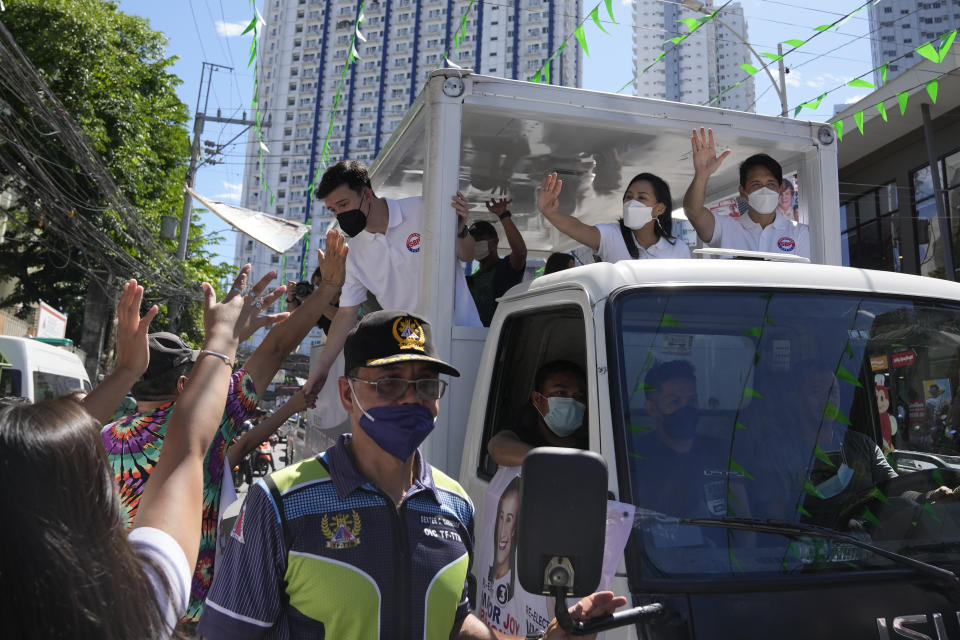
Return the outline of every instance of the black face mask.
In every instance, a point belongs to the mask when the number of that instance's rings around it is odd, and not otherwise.
[[[664,414],[662,420],[664,429],[671,438],[678,440],[685,440],[692,439],[695,435],[699,417],[699,412],[698,407],[687,405],[670,414]]]
[[[337,222],[345,234],[352,238],[356,236],[365,229],[367,222],[367,215],[361,209],[357,208],[342,212],[336,215]]]

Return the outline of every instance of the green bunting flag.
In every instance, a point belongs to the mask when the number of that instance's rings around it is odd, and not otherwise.
[[[794,48],[797,48],[805,44],[805,40],[794,39],[790,39],[781,42],[781,44],[786,44]]]
[[[907,105],[909,95],[908,90],[900,93],[896,96],[899,104],[900,116],[904,116]]]
[[[941,37],[941,46],[937,49],[932,42],[928,42],[915,49],[914,51],[925,58],[937,64],[941,63],[945,58],[957,35],[957,29]]]
[[[854,119],[860,132],[862,136],[864,132],[864,116],[863,111],[859,111],[854,114]]]
[[[877,89],[876,85],[869,82],[860,78],[856,78],[847,83],[847,86],[858,88],[862,88]]]
[[[600,6],[597,4],[589,14],[593,21],[600,30],[609,35],[609,32],[603,27],[599,17],[599,10]]]
[[[843,140],[843,120],[839,120],[833,123],[839,142]]]
[[[584,32],[584,27],[582,23],[574,30],[574,35],[587,56],[590,56]]]
[[[886,83],[887,78],[887,74],[889,63],[884,63],[879,69],[881,74],[881,78],[883,83]]]
[[[615,24],[620,24],[616,22],[612,8],[612,0],[605,0],[605,5],[609,16],[611,21]]]
[[[938,80],[932,80],[926,84],[926,90],[931,99],[933,103],[936,103],[938,95]]]
[[[677,21],[678,23],[682,23],[686,25],[690,33],[696,30],[701,24],[697,18],[690,17],[686,18],[683,18]]]
[[[748,63],[744,63],[737,66],[743,70],[746,71],[749,75],[753,75],[758,73],[759,69]]]
[[[768,58],[775,62],[783,58],[783,55],[765,52],[761,52],[760,55]]]
[[[888,118],[884,103],[880,102],[875,105],[881,116],[886,123]]]

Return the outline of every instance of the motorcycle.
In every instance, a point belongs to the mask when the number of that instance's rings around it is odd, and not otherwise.
[[[257,449],[250,454],[253,456],[252,464],[253,468],[253,474],[261,477],[266,475],[270,471],[274,471],[275,467],[272,453],[272,449],[268,440],[259,445]]]

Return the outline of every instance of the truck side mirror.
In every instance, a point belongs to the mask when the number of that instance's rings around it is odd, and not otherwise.
[[[593,593],[600,582],[604,550],[607,492],[607,469],[603,458],[594,452],[566,448],[542,447],[530,451],[522,462],[520,497],[521,501],[518,522],[518,574],[521,586],[530,593],[551,595],[554,587],[566,587],[568,595],[582,597]]]
[[[661,615],[664,609],[662,604],[656,603],[583,621],[573,621],[568,611],[566,596],[584,597],[595,591],[601,579],[606,530],[607,498],[607,467],[602,457],[594,452],[565,448],[542,447],[531,450],[524,459],[521,472],[520,505],[517,527],[518,541],[517,566],[520,585],[528,592],[556,597],[555,615],[561,628],[572,635],[583,635],[635,623],[642,619]]]

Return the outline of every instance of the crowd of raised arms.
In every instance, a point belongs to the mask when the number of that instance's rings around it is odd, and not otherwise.
[[[148,333],[158,307],[141,312],[144,289],[132,279],[124,286],[116,312],[117,359],[112,372],[92,392],[33,404],[5,400],[0,412],[0,482],[3,508],[16,526],[4,527],[0,574],[8,588],[2,604],[6,630],[17,638],[255,638],[389,636],[398,629],[443,629],[445,637],[503,638],[472,615],[466,582],[473,555],[473,508],[462,487],[423,460],[417,449],[433,428],[446,382],[438,376],[460,374],[436,354],[419,291],[419,242],[425,221],[422,198],[377,198],[363,164],[346,160],[327,169],[316,191],[349,239],[331,229],[311,281],[268,289],[273,271],[255,281],[246,264],[222,301],[204,284],[204,342],[197,351],[171,333]],[[746,216],[717,216],[703,206],[707,181],[729,152],[717,155],[711,131],[692,135],[695,176],[683,199],[686,216],[706,245],[809,255],[809,231],[777,211],[783,179],[781,166],[767,155],[751,156],[740,165],[740,196],[750,205]],[[620,222],[591,226],[557,211],[563,183],[554,173],[543,178],[537,200],[539,212],[561,232],[589,248],[604,261],[645,258],[689,258],[689,248],[673,235],[671,188],[654,173],[640,173],[625,188]],[[491,221],[467,225],[468,201],[459,192],[451,203],[457,215],[457,259],[478,261],[478,271],[466,278],[457,261],[451,261],[457,290],[454,311],[457,324],[489,325],[499,296],[522,280],[527,251],[504,198],[485,202],[509,243],[510,254],[498,255],[499,234]],[[318,457],[275,472],[253,486],[229,536],[217,536],[232,468],[295,411],[317,403],[332,403],[347,413],[351,431]],[[534,445],[584,446],[584,373],[577,363],[555,362],[542,365],[531,395],[530,423],[501,431],[490,443],[490,452],[501,464],[516,465]],[[315,325],[326,331],[326,343],[303,390],[250,433],[241,434],[287,354],[294,351]],[[570,609],[575,619],[607,614],[626,602],[607,591],[583,599]],[[271,330],[242,366],[235,366],[237,345],[263,326]],[[416,539],[421,519],[435,516],[450,532],[426,541]],[[396,557],[417,564],[416,577],[398,587]],[[546,264],[548,274],[574,266],[570,254],[553,254]],[[129,393],[136,398],[136,412],[111,422],[111,417]],[[285,293],[290,313],[264,314]],[[554,622],[544,635],[565,637]]]

